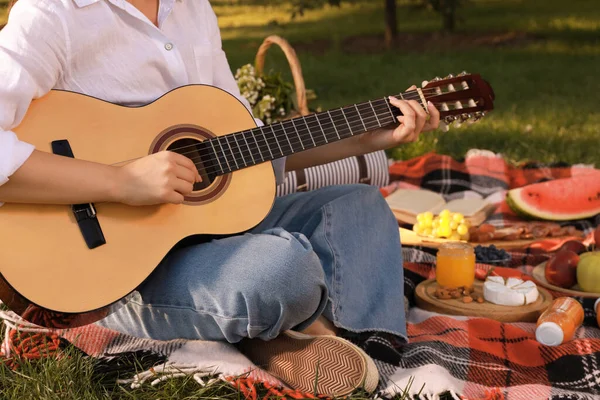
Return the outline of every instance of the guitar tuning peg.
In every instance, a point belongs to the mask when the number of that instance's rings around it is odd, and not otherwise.
[[[454,78],[454,75],[452,74],[450,74],[443,79],[449,79]]]
[[[443,79],[438,76],[437,76],[430,81],[434,82],[439,81]]]
[[[477,111],[474,115],[474,121],[478,121],[479,120],[485,116],[485,112],[479,111]]]
[[[459,76],[463,76],[468,75],[468,72],[464,71],[463,71],[459,74],[457,75]]]
[[[466,114],[461,114],[460,117],[460,121],[463,122],[464,122],[470,119],[473,116],[470,114],[468,114],[464,113]]]

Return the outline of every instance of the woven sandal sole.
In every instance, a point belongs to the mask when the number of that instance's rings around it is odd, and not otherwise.
[[[319,336],[315,337],[286,332],[275,339],[270,341],[253,341],[252,345],[244,345],[244,353],[257,365],[278,378],[294,389],[310,393],[323,394],[331,396],[344,396],[363,386],[366,376],[366,362],[363,356],[350,344],[342,339],[332,336]]]

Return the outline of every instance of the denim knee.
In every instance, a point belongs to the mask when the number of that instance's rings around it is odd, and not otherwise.
[[[279,335],[283,331],[309,325],[321,314],[327,302],[328,294],[323,268],[309,241],[304,235],[296,233],[290,233],[280,228],[275,228],[263,232],[263,240],[270,241],[271,254],[265,254],[265,259],[254,272],[257,279],[246,282],[239,282],[239,289],[244,295],[248,308],[248,337],[260,337],[264,339],[271,339]]]

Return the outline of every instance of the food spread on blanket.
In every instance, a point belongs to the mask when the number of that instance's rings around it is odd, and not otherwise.
[[[477,292],[473,287],[460,286],[460,287],[450,289],[439,286],[435,289],[434,295],[435,297],[442,300],[459,299],[464,303],[469,303],[476,302],[480,304],[484,302],[484,298],[482,294]]]
[[[425,189],[397,189],[386,197],[386,201],[396,217],[399,221],[408,224],[414,224],[418,221],[418,216],[423,214],[434,215],[439,214],[444,210],[454,213],[458,213],[464,216],[463,219],[469,222],[473,225],[477,225],[486,220],[488,216],[492,213],[496,205],[482,198],[472,198],[474,197],[455,199],[447,202],[441,194]]]
[[[583,233],[572,226],[562,227],[556,223],[536,221],[530,222],[522,222],[514,223],[503,228],[497,228],[490,224],[483,224],[469,229],[469,240],[472,242],[483,243],[493,241],[505,241],[520,240],[541,239],[545,238],[570,236],[577,237],[583,237]]]
[[[550,307],[540,316],[536,325],[536,337],[537,341],[545,345],[552,346],[557,346],[572,339],[577,329],[583,324],[584,318],[584,310],[580,303],[576,300],[570,297],[560,297],[555,299]]]
[[[499,305],[510,306],[519,306],[534,303],[539,298],[539,293],[536,284],[533,282],[511,277],[505,280],[502,276],[489,276],[484,283],[483,296],[486,301]]]
[[[413,231],[420,236],[435,238],[446,238],[458,241],[462,240],[469,241],[469,230],[471,223],[465,219],[464,214],[449,211],[448,209],[444,209],[437,216],[430,212],[421,213],[417,215],[417,222],[413,226]]]
[[[600,291],[600,251],[593,252],[588,252],[581,254],[576,270],[576,276],[579,286],[583,291],[599,293]]]
[[[440,286],[453,288],[460,287],[471,287],[475,279],[475,255],[472,246],[464,243],[456,242],[442,244],[437,253],[436,260],[436,280]]]
[[[503,277],[490,275],[485,280],[481,294],[471,286],[448,287],[439,285],[436,289],[434,296],[439,299],[444,300],[449,300],[453,299],[468,303],[475,301],[479,303],[487,302],[502,306],[517,307],[535,303],[539,297],[538,287],[533,281],[510,277],[506,279]]]
[[[511,256],[506,250],[497,248],[493,243],[492,245],[488,246],[477,245],[474,249],[476,257],[476,263],[482,263],[492,265],[506,265],[511,260]]]
[[[596,251],[588,251],[588,248],[583,243],[574,241],[568,241],[561,246],[550,258],[545,264],[544,269],[544,277],[549,284],[566,289],[576,289],[586,292],[600,293],[600,252],[596,246]],[[594,233],[594,240],[597,244],[600,234],[600,227],[597,227]]]
[[[597,171],[580,176],[553,180],[532,184],[509,190],[506,197],[507,204],[518,214],[530,218],[555,221],[565,221],[583,219],[595,216],[600,213],[600,176]]]

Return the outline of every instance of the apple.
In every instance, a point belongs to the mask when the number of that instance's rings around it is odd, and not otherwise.
[[[587,251],[587,247],[581,242],[573,240],[571,240],[566,242],[560,247],[559,251],[562,250],[570,250],[576,253],[576,254],[580,254],[585,252]]]
[[[577,269],[577,278],[579,286],[584,292],[591,292],[600,293],[600,251],[595,251],[582,254]]]
[[[598,251],[590,251],[583,253],[579,255],[581,260],[589,256],[600,256],[600,250],[596,250]]]
[[[570,250],[560,250],[548,260],[545,270],[545,275],[546,279],[549,283],[562,288],[572,288],[577,282],[577,268],[580,258],[578,254]]]
[[[595,248],[598,250],[600,250],[600,226],[599,226],[595,229],[594,236]]]

